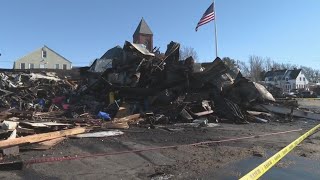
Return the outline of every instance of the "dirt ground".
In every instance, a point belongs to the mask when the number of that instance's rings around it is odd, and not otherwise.
[[[102,138],[80,139],[68,139],[57,145],[52,149],[44,151],[27,151],[19,153],[22,161],[27,162],[32,159],[38,159],[52,157],[78,157],[82,155],[108,153],[175,145],[180,145],[239,137],[252,136],[275,132],[293,130],[302,128],[304,130],[297,132],[293,132],[285,134],[262,137],[197,146],[180,146],[176,148],[112,155],[108,155],[63,161],[58,161],[27,165],[22,170],[6,171],[0,171],[0,179],[160,179],[224,179],[219,172],[227,170],[234,163],[251,157],[255,157],[264,160],[270,156],[270,152],[276,152],[319,123],[320,122],[304,119],[297,119],[292,122],[282,123],[278,122],[241,124],[243,125],[221,123],[219,127],[186,128],[166,127],[159,127],[155,129],[150,129],[134,127],[124,131],[126,133],[121,136]],[[304,141],[289,154],[292,155],[315,161],[320,160],[320,133],[318,132],[313,135]],[[235,179],[242,176],[247,172],[239,172],[231,170],[226,172],[228,176],[231,176]],[[277,166],[280,168],[286,168],[294,165],[294,162],[285,162],[281,161]],[[314,108],[319,108],[317,103],[313,102],[309,104]],[[303,106],[308,106],[308,101],[303,100]]]

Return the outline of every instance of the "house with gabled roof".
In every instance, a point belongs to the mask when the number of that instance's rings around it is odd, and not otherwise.
[[[61,69],[68,70],[72,69],[72,62],[48,47],[44,45],[44,46],[30,53],[19,59],[14,62],[13,69]]]
[[[286,69],[278,70],[273,70],[266,72],[264,79],[265,83],[271,85],[275,86],[282,89],[283,92],[291,92],[295,89],[302,90],[309,90],[309,81],[302,69],[297,69],[295,68],[291,70]]]

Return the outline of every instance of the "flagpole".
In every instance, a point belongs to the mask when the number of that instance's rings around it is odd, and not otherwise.
[[[217,32],[216,19],[217,19],[215,7],[215,0],[213,0],[213,4],[214,18],[214,24],[215,38],[215,47],[216,59],[218,56],[218,47]]]

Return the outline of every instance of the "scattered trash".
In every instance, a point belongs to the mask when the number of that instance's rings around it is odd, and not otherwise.
[[[110,120],[111,118],[109,114],[105,112],[102,112],[100,111],[97,116],[102,119],[105,120]]]

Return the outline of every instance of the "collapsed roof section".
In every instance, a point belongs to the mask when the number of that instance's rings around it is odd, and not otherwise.
[[[92,64],[89,69],[89,72],[102,73],[106,70],[114,67],[121,66],[125,64],[131,63],[134,59],[138,59],[142,58],[149,59],[155,57],[155,54],[149,52],[143,44],[137,44],[126,41],[122,49],[120,46],[117,46],[108,50],[100,59],[96,59]]]
[[[119,59],[123,58],[123,50],[120,46],[116,46],[112,48],[107,51],[100,59]]]
[[[123,48],[124,51],[132,51],[141,53],[142,55],[154,57],[155,56],[152,52],[151,54],[148,49],[142,44],[137,44],[126,41]]]

